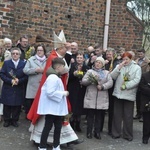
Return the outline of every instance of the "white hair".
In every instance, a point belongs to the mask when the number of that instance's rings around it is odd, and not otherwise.
[[[8,38],[4,38],[4,43],[12,43],[12,40]]]

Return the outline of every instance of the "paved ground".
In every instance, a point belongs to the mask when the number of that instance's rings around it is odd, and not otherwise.
[[[77,133],[79,137],[84,139],[84,142],[81,144],[73,146],[73,150],[150,150],[150,142],[149,140],[149,144],[145,145],[141,143],[142,131],[142,123],[141,123],[136,120],[134,122],[134,140],[131,142],[129,142],[121,138],[119,139],[113,139],[109,136],[107,134],[107,117],[106,115],[104,130],[102,134],[101,135],[102,139],[100,140],[94,139],[96,138],[91,139],[87,139],[85,135],[86,128],[86,124],[82,123],[82,127],[83,131],[82,133]],[[16,128],[12,126],[5,128],[3,127],[3,123],[0,123],[0,150],[37,150],[37,146],[33,144],[33,142],[29,140],[30,138],[30,134],[28,131],[28,127],[29,129],[30,122],[24,119],[25,117],[23,113],[22,114],[19,122],[19,126],[20,127]],[[62,150],[68,150],[67,146],[65,145],[63,145],[61,146]],[[49,150],[51,150],[51,144],[48,149]]]

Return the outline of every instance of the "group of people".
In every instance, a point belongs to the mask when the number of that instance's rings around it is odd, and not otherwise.
[[[32,47],[28,45],[28,38],[25,36],[21,37],[16,47],[12,48],[12,43],[10,39],[6,38],[0,41],[1,57],[1,65],[0,76],[2,85],[0,103],[0,111],[3,115],[4,122],[3,126],[7,127],[11,125],[18,128],[18,121],[22,106],[24,107],[27,119],[31,120],[31,124],[30,128],[31,136],[30,140],[32,140],[39,144],[39,150],[47,150],[47,142],[53,143],[53,150],[60,150],[60,144],[80,143],[75,131],[80,132],[82,131],[81,124],[81,116],[85,114],[87,122],[87,127],[86,136],[90,139],[94,137],[97,139],[101,139],[101,134],[104,124],[106,111],[108,110],[108,133],[114,139],[122,137],[129,141],[133,141],[133,119],[139,119],[143,118],[143,132],[142,143],[147,144],[150,137],[150,124],[149,120],[150,116],[150,102],[149,98],[150,86],[150,61],[145,55],[145,51],[141,49],[137,51],[137,55],[132,51],[127,51],[123,48],[121,48],[117,51],[109,46],[105,52],[101,45],[96,43],[94,47],[89,46],[86,53],[80,51],[76,42],[68,43],[66,41],[63,31],[61,31],[58,37],[54,32],[54,49],[47,58],[45,46],[42,43]],[[134,103],[136,100],[137,113],[134,118]],[[11,43],[7,48],[6,41]]]

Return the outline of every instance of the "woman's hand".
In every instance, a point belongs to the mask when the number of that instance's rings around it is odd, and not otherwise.
[[[18,85],[19,79],[17,78],[15,78],[15,85]]]
[[[102,86],[101,85],[97,85],[97,88],[100,92],[102,90]]]
[[[38,73],[43,73],[44,69],[42,68],[36,68],[35,72]]]
[[[123,62],[119,64],[118,69],[120,70],[123,66],[124,68],[125,62],[125,61],[123,61]]]
[[[77,70],[73,72],[74,76],[77,76],[77,72],[79,72]]]
[[[19,79],[17,78],[13,79],[12,78],[11,84],[12,82],[12,86],[17,85],[18,85]]]

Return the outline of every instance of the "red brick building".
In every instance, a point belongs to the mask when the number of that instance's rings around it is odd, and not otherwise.
[[[103,43],[104,32],[105,18],[106,0],[1,0],[0,7],[0,38],[7,37],[11,38],[15,42],[21,35],[26,34],[29,36],[31,43],[35,43],[35,37],[39,34],[45,37],[45,38],[52,39],[52,30],[56,30],[56,33],[63,29],[66,35],[66,39],[70,42],[75,41],[79,44],[80,49],[85,49],[88,45],[93,45],[98,42]],[[109,31],[108,46],[116,48],[120,47],[124,47],[128,50],[135,50],[141,46],[142,42],[143,26],[141,22],[127,9],[126,4],[126,0],[111,0],[110,18]]]

